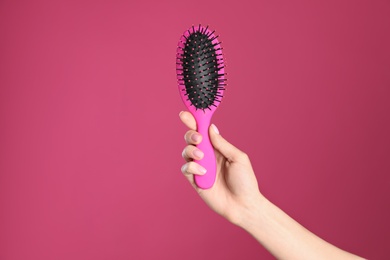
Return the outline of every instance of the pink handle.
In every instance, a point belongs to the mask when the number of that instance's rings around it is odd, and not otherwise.
[[[197,145],[197,148],[201,150],[204,154],[203,159],[194,161],[204,167],[208,171],[203,175],[195,175],[195,182],[197,186],[203,189],[208,189],[212,187],[215,181],[216,175],[216,160],[215,156],[214,149],[210,141],[209,134],[209,129],[211,116],[205,116],[199,117],[195,116],[197,123],[197,131],[202,135],[202,139],[201,143]]]

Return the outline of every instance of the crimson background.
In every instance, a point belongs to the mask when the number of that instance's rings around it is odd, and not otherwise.
[[[190,25],[199,23],[208,24],[220,34],[225,53],[229,83],[224,100],[213,120],[226,138],[250,155],[262,192],[272,201],[305,226],[325,239],[345,249],[372,259],[384,259],[389,256],[390,124],[389,118],[390,56],[390,3],[386,1],[226,1],[13,1],[1,0],[0,5],[0,226],[0,259],[241,259],[273,259],[253,238],[209,210],[181,175],[184,126],[179,121],[178,114],[184,107],[178,94],[175,73],[175,50],[180,34]]]

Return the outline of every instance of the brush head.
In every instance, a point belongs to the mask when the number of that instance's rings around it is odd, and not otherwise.
[[[214,33],[214,31],[210,31],[207,27],[193,26],[184,33],[179,42],[177,53],[177,75],[180,93],[187,106],[192,106],[197,110],[199,109],[204,111],[209,110],[214,110],[221,101],[226,84],[224,68],[224,63],[220,43]]]

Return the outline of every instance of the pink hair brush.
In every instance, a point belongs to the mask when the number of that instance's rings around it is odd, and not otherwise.
[[[215,181],[216,175],[216,160],[213,147],[210,141],[208,131],[212,116],[221,101],[226,84],[224,68],[224,63],[222,53],[222,49],[216,35],[208,27],[198,26],[193,26],[185,32],[180,39],[177,50],[176,67],[179,91],[181,97],[185,105],[195,118],[197,125],[197,130],[203,137],[201,143],[197,146],[204,154],[204,158],[196,162],[203,166],[207,171],[205,175],[195,175],[195,182],[197,186],[203,189],[207,189],[212,187]]]

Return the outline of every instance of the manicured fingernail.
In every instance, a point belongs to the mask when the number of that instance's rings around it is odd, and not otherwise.
[[[199,172],[203,174],[205,174],[207,171],[205,168],[199,165],[198,167],[197,167]]]
[[[186,164],[182,165],[181,169],[182,173],[185,173],[187,170],[188,166],[187,162]]]
[[[212,125],[213,129],[215,132],[215,133],[219,134],[219,131],[217,127],[213,124]]]
[[[194,150],[193,152],[194,156],[200,159],[203,158],[204,155],[202,151],[198,150]]]
[[[195,142],[199,142],[201,139],[201,135],[197,134],[193,134],[191,137],[191,139]]]

